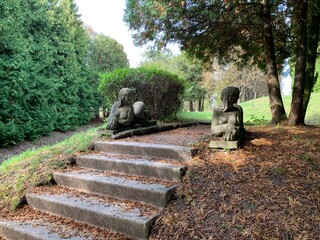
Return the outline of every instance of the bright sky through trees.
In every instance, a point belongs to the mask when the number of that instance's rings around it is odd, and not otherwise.
[[[137,67],[142,60],[142,55],[145,50],[145,48],[138,47],[134,46],[131,36],[131,33],[128,29],[123,20],[123,16],[125,5],[125,0],[75,0],[75,2],[78,6],[82,21],[92,27],[94,31],[98,33],[102,33],[113,38],[117,41],[124,46],[124,50],[128,57],[131,67]],[[286,78],[283,80],[282,90],[285,95],[290,94],[291,88],[291,76],[282,76]],[[177,46],[169,48],[175,53],[179,51]]]
[[[75,0],[75,2],[78,6],[82,21],[92,27],[94,31],[98,33],[102,33],[113,38],[123,45],[126,53],[130,62],[130,67],[137,67],[142,59],[142,53],[144,52],[144,48],[141,48],[134,46],[131,36],[130,32],[122,19],[125,6],[125,0]]]
[[[142,55],[147,47],[136,47],[133,43],[133,41],[131,37],[131,33],[128,29],[123,20],[123,17],[125,5],[125,0],[74,0],[79,9],[79,13],[83,22],[89,25],[98,33],[102,33],[108,36],[114,38],[118,42],[124,46],[124,50],[128,57],[130,63],[130,67],[137,67],[143,59]],[[177,45],[168,45],[171,51],[175,54],[179,54],[179,49]]]

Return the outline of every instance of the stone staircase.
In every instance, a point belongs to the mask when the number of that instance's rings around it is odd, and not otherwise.
[[[79,156],[76,161],[77,166],[65,172],[55,172],[53,176],[57,185],[44,192],[29,192],[26,196],[27,204],[37,211],[43,212],[84,223],[97,227],[121,233],[133,239],[147,239],[155,220],[172,196],[176,188],[177,183],[187,170],[182,161],[187,161],[191,159],[194,153],[193,149],[187,147],[168,145],[133,142],[107,142],[99,141],[94,143],[95,151],[89,155]],[[53,231],[48,224],[42,224],[41,219],[23,222],[1,219],[0,224],[0,238],[9,239],[91,239],[91,236],[82,236],[72,229],[67,231],[74,232],[66,238],[64,232]],[[67,225],[61,229],[69,229]]]

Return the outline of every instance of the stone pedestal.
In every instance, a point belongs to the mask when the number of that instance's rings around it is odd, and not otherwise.
[[[132,126],[124,128],[120,128],[115,130],[101,129],[98,130],[100,135],[102,136],[106,136],[108,137],[113,136],[119,133],[132,130],[133,131],[138,130],[136,129],[141,129],[153,126],[157,126],[157,121],[155,120],[150,120],[143,123],[137,123]]]
[[[210,141],[208,148],[209,146],[209,148],[220,149],[237,149],[239,146],[240,142],[239,140],[237,141],[229,141],[217,140],[213,140],[215,141]]]

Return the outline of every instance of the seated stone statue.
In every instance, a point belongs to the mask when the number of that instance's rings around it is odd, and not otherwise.
[[[239,94],[240,92],[238,88],[232,86],[228,86],[222,90],[221,96],[222,104],[220,107],[214,108],[212,120],[211,125],[211,132],[213,136],[223,137],[223,140],[228,141],[234,141],[239,140],[241,134],[244,130],[243,121],[243,112],[242,107],[236,104],[239,98]]]
[[[119,92],[119,101],[115,102],[112,107],[108,120],[107,129],[112,130],[120,129],[129,127],[134,125],[134,124],[143,122],[149,119],[150,115],[149,115],[143,102],[139,101],[131,105],[131,98],[134,90],[129,88],[122,88]]]

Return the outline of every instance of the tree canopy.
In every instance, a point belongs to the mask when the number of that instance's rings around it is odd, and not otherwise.
[[[92,38],[92,43],[91,48],[89,54],[90,58],[89,59],[89,65],[94,68],[95,68],[100,72],[109,72],[115,69],[120,68],[129,68],[129,62],[126,53],[125,53],[122,45],[112,38],[104,35],[105,34],[95,34]]]
[[[137,45],[141,45],[146,43],[152,41],[160,47],[172,41],[180,44],[181,48],[195,55],[200,58],[210,62],[214,57],[223,60],[231,59],[235,52],[241,55],[243,60],[249,60],[253,57],[256,62],[261,66],[265,66],[263,46],[263,32],[262,5],[257,1],[225,1],[221,0],[209,1],[181,1],[173,0],[169,1],[161,0],[154,1],[150,0],[126,0],[125,20],[134,32],[133,36]],[[274,2],[270,7],[273,11],[273,17],[276,18],[276,30],[275,38],[277,43],[276,50],[278,57],[278,64],[281,65],[283,61],[288,55],[288,50],[286,46],[288,27],[285,23],[285,13],[278,10],[282,1],[272,1]],[[241,51],[237,47],[241,45]]]
[[[223,61],[229,61],[233,55],[237,55],[246,63],[251,60],[262,69],[266,69],[268,77],[268,84],[270,105],[273,118],[272,122],[277,123],[286,117],[281,96],[278,73],[285,59],[292,53],[289,49],[300,47],[301,43],[298,37],[303,34],[298,29],[299,25],[299,15],[308,22],[308,35],[316,36],[314,29],[320,25],[315,16],[319,16],[319,0],[306,0],[306,8],[301,8],[298,2],[287,0],[271,1],[267,0],[251,1],[238,1],[216,0],[209,1],[147,0],[126,0],[125,20],[133,31],[136,44],[144,44],[150,41],[154,42],[159,48],[171,42],[177,42],[183,50],[209,63],[215,57]],[[303,119],[292,121],[293,125],[303,123]],[[292,95],[294,99],[301,98],[301,93]],[[303,18],[302,11],[306,11],[307,18]],[[293,104],[291,110],[296,110],[298,106]],[[299,88],[295,87],[293,92],[296,93]],[[296,82],[301,81],[297,78]]]
[[[206,90],[202,86],[203,74],[203,70],[202,63],[200,60],[190,57],[187,53],[183,52],[178,55],[174,56],[169,49],[164,52],[157,51],[150,49],[144,53],[144,60],[141,64],[142,67],[149,67],[161,69],[172,73],[177,75],[186,81],[186,93],[184,97],[189,103],[189,111],[195,111],[194,105],[197,105],[197,110],[202,111],[204,106],[203,102],[206,94]]]

